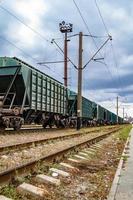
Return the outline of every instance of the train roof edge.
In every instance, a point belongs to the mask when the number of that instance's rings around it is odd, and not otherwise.
[[[16,60],[16,64],[21,64],[25,65],[30,68],[42,74],[43,74],[53,80],[61,84],[62,86],[63,84],[63,83],[54,78],[50,76],[38,69],[29,64],[24,61],[23,61],[20,59],[16,57],[1,56],[0,59],[0,67],[2,64],[3,63],[5,62],[1,59],[6,59],[10,60],[8,59],[12,60],[12,61],[10,64],[9,66],[13,66],[15,63],[15,62],[12,62]],[[6,65],[2,65],[4,66],[6,66]]]

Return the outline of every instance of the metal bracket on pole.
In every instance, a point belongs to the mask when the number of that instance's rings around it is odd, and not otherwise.
[[[86,67],[91,61],[91,60],[95,59],[94,58],[97,54],[105,45],[109,40],[112,40],[112,37],[110,35],[108,38],[101,46],[96,52],[89,60],[83,67],[82,69],[86,68]]]

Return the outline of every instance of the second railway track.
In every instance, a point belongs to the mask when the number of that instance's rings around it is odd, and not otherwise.
[[[15,142],[10,144],[8,143],[4,144],[0,144],[0,155],[16,150],[24,149],[32,146],[33,145],[35,146],[39,144],[51,142],[59,139],[73,138],[73,137],[82,135],[91,133],[98,132],[101,130],[97,128],[98,129],[92,129],[91,131],[91,129],[87,131],[83,131],[82,133],[80,132],[64,133],[65,132],[61,133],[61,132],[53,134],[47,134],[46,132],[44,136],[43,134],[43,137],[39,139],[40,138],[26,139],[26,142],[24,137],[23,141],[19,142]],[[112,127],[110,128],[111,127],[107,128],[107,126],[105,130],[107,129],[108,130],[112,129]],[[39,131],[35,129],[34,132]],[[30,129],[29,131],[31,131]],[[26,131],[27,133],[27,130]]]

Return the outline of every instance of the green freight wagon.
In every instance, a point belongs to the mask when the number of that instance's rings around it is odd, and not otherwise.
[[[97,125],[112,124],[116,124],[117,122],[117,118],[116,114],[115,114],[110,111],[106,109],[100,105],[87,99],[83,97],[82,98],[82,122],[87,122],[87,125],[94,125],[99,124]],[[68,90],[68,104],[69,116],[77,117],[77,93],[76,93],[72,91]],[[119,123],[121,123],[122,122],[122,118],[119,117]]]
[[[111,112],[108,110],[106,110],[106,122],[109,124],[111,124]]]
[[[66,115],[66,107],[67,95],[66,88],[58,81],[49,76],[28,64],[19,59],[15,57],[0,57],[0,101],[2,117],[0,121],[4,121],[4,125],[7,127],[12,127],[15,129],[19,128],[23,122],[24,119],[28,123],[35,122],[42,123],[45,128],[48,125],[52,126],[52,124],[55,120],[58,125],[61,118]]]
[[[118,116],[118,120],[119,124],[122,124],[123,122],[123,118],[122,118]]]
[[[91,120],[93,120],[93,102],[89,100],[84,97],[82,97],[82,124],[90,123]],[[69,111],[69,115],[75,117],[77,116],[77,94],[74,92],[69,90],[68,93]]]
[[[77,94],[67,89],[58,81],[23,61],[15,57],[0,57],[0,127],[11,127],[16,130],[20,128],[23,123],[32,123],[42,124],[44,128],[48,126],[51,127],[56,125],[58,127],[65,127],[71,124],[74,116],[74,125],[76,125],[77,111]],[[83,97],[82,98],[82,124],[86,126],[87,125],[94,125],[96,121],[101,124],[103,124],[107,121],[112,121],[112,123],[116,123],[116,115],[111,113],[101,106]],[[122,118],[119,118],[119,122],[122,123]]]
[[[117,118],[116,114],[112,113],[111,114],[111,122],[112,124],[116,124],[117,122]]]
[[[96,121],[97,119],[97,104],[94,102],[92,102],[92,115],[94,120]]]
[[[105,108],[101,107],[103,106],[97,105],[97,120],[98,124],[103,124],[106,119],[106,115]]]

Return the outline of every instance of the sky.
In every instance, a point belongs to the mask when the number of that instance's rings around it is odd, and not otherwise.
[[[83,71],[83,95],[91,100],[96,102],[104,106],[108,109],[116,113],[116,97],[119,96],[119,115],[123,117],[123,106],[125,109],[125,115],[132,116],[133,118],[133,77],[133,48],[132,44],[133,36],[133,25],[132,21],[133,17],[133,1],[129,0],[96,0],[107,28],[107,32],[104,26],[95,3],[95,0],[75,0],[75,1],[79,8],[86,23],[87,27],[85,25],[75,5],[73,0],[62,1],[60,0],[13,0],[0,0],[0,56],[14,56],[19,58],[32,65],[60,81],[63,82],[63,63],[57,64],[39,65],[40,62],[55,61],[63,61],[63,55],[60,51],[57,46],[50,42],[53,38],[63,50],[64,40],[64,35],[59,30],[59,23],[63,21],[73,24],[73,32],[69,34],[71,36],[82,31],[84,35],[89,35],[90,31],[92,35],[98,36],[98,38],[94,38],[87,36],[83,36],[83,67],[97,50],[94,41],[99,48],[104,43],[108,36],[108,32],[112,36],[113,40],[108,42],[95,58],[105,58],[100,62],[91,61]],[[78,65],[78,36],[72,37],[68,43],[68,55],[77,67]],[[70,62],[68,63],[68,84],[70,89],[77,91],[77,71]]]

